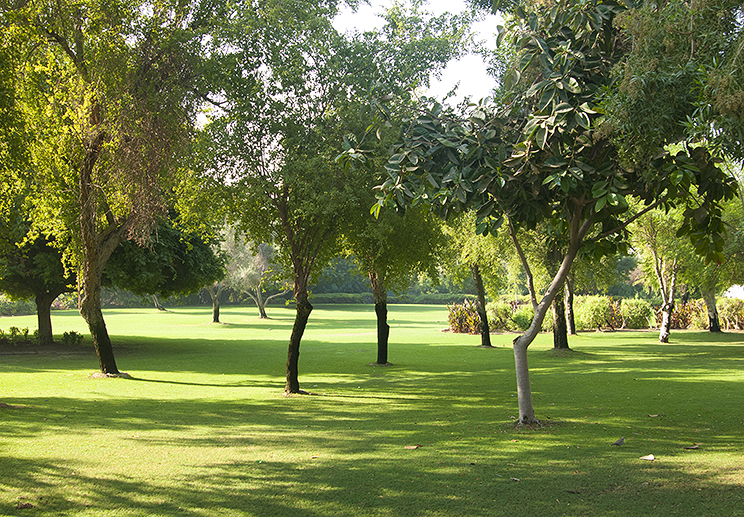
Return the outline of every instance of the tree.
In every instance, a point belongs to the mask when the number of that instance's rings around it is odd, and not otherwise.
[[[645,277],[652,277],[653,281],[645,283],[653,284],[662,298],[662,322],[660,326],[659,342],[667,343],[670,335],[672,313],[675,305],[674,299],[679,275],[694,254],[689,244],[676,236],[676,230],[681,219],[680,211],[676,210],[666,213],[660,210],[656,210],[646,214],[635,222],[632,228],[632,237],[634,248],[641,254]]]
[[[187,294],[197,291],[207,284],[220,280],[225,275],[223,259],[219,254],[214,252],[213,245],[209,237],[183,231],[173,218],[159,221],[157,229],[150,237],[149,243],[143,246],[133,241],[122,242],[113,252],[106,265],[102,279],[102,286],[124,289],[139,295],[159,295],[166,298],[174,295]]]
[[[349,132],[344,143],[347,150],[352,148],[367,155],[367,174],[358,196],[359,204],[344,220],[343,233],[347,252],[368,276],[373,294],[377,319],[377,364],[388,364],[388,344],[390,328],[387,322],[387,290],[404,291],[419,274],[426,274],[433,278],[437,276],[435,269],[444,242],[439,222],[420,210],[412,209],[398,215],[392,211],[380,212],[377,218],[371,217],[369,208],[375,204],[373,189],[382,179],[390,145],[399,132],[403,117],[412,113],[416,87],[429,84],[430,76],[440,74],[448,62],[462,53],[468,41],[469,17],[444,15],[435,18],[425,14],[415,4],[409,9],[396,3],[384,15],[386,23],[380,30],[357,35],[346,45],[345,57],[354,71],[353,96],[344,117]],[[363,138],[359,141],[351,135],[363,134],[370,121],[364,99],[369,99],[385,113],[385,124],[378,128],[373,138]]]
[[[301,393],[298,377],[298,364],[301,339],[313,308],[309,302],[308,285],[312,275],[339,250],[339,222],[350,207],[359,205],[356,199],[362,187],[358,176],[338,165],[334,160],[341,148],[345,129],[339,115],[348,102],[348,81],[353,75],[342,56],[343,40],[332,28],[329,18],[336,12],[334,3],[292,4],[275,0],[267,0],[259,3],[241,4],[229,24],[216,28],[214,40],[222,57],[215,94],[221,108],[204,132],[211,144],[210,161],[206,168],[226,179],[233,189],[232,217],[237,218],[237,228],[258,242],[277,243],[279,258],[292,273],[296,315],[288,349],[285,394]]]
[[[33,222],[42,232],[69,237],[71,244],[66,250],[78,263],[81,294],[80,311],[91,332],[102,373],[114,375],[119,374],[100,306],[100,288],[104,266],[118,244],[128,238],[147,239],[156,217],[164,211],[163,199],[175,161],[183,148],[196,104],[192,86],[198,75],[193,72],[199,39],[188,24],[197,25],[204,18],[187,4],[138,2],[134,3],[50,2],[38,0],[3,9],[5,35],[18,42],[28,59],[15,70],[21,79],[27,125],[35,136],[31,152],[36,193]]]
[[[62,262],[62,254],[52,241],[42,235],[26,238],[28,224],[13,225],[13,219],[0,222],[0,290],[14,298],[24,299],[33,298],[37,306],[38,340],[40,345],[49,345],[53,343],[53,336],[51,318],[51,305],[60,294],[75,291],[75,276],[66,270]]]
[[[476,107],[465,120],[447,115],[437,106],[413,119],[390,160],[389,177],[381,187],[380,204],[426,202],[443,214],[475,208],[480,219],[479,228],[482,233],[495,231],[504,220],[518,228],[534,229],[541,220],[563,226],[560,234],[565,246],[557,272],[539,302],[529,329],[514,341],[520,423],[535,423],[526,350],[539,331],[547,310],[562,287],[581,246],[598,256],[619,251],[623,245],[627,225],[642,214],[662,205],[687,204],[682,231],[690,236],[698,250],[712,260],[722,252],[720,202],[734,195],[734,181],[723,174],[702,148],[672,156],[661,152],[643,168],[627,168],[599,112],[605,90],[613,88],[612,67],[622,59],[623,46],[616,43],[622,35],[613,24],[614,17],[625,9],[614,2],[595,0],[581,3],[560,2],[551,9],[531,13],[521,9],[507,40],[518,48],[517,58],[503,80],[508,106]],[[641,199],[644,205],[640,214],[630,214],[628,199]],[[692,186],[708,185],[694,193]]]
[[[226,269],[227,273],[222,285],[238,292],[245,293],[253,300],[259,311],[259,318],[267,319],[266,306],[271,299],[289,293],[288,289],[280,290],[264,299],[264,285],[270,277],[280,274],[278,270],[279,266],[274,259],[276,252],[270,244],[262,243],[255,245],[239,237],[235,232],[235,228],[228,228],[221,246],[227,260]]]

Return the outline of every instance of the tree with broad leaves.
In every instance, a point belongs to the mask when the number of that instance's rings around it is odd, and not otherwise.
[[[195,57],[199,55],[198,25],[205,21],[205,13],[199,11],[200,5],[171,2],[114,2],[30,0],[1,8],[3,39],[14,43],[26,58],[13,70],[20,81],[16,91],[24,108],[26,126],[35,138],[29,145],[30,169],[35,190],[32,220],[37,230],[71,242],[65,251],[77,265],[81,296],[80,311],[90,330],[102,373],[114,376],[119,373],[100,305],[101,280],[105,264],[119,243],[129,238],[147,240],[157,215],[164,213],[171,174],[187,140],[197,103],[193,87],[201,75],[195,72]]]
[[[414,118],[390,160],[389,177],[381,186],[380,206],[390,203],[405,205],[423,201],[444,214],[476,208],[481,233],[493,232],[505,221],[516,228],[534,229],[542,220],[561,227],[558,244],[562,246],[562,258],[553,278],[536,307],[534,319],[526,332],[514,340],[520,424],[535,423],[526,351],[539,331],[548,308],[562,286],[581,247],[597,256],[623,248],[629,223],[658,206],[684,206],[682,232],[690,236],[696,247],[710,260],[719,256],[722,248],[720,203],[734,195],[735,182],[720,171],[704,148],[671,155],[660,150],[644,167],[629,168],[616,147],[612,127],[605,124],[601,108],[605,92],[615,87],[612,68],[624,58],[623,34],[612,24],[615,16],[626,9],[613,1],[593,0],[584,3],[558,2],[553,8],[530,12],[520,8],[513,27],[500,38],[517,47],[516,60],[503,79],[507,106],[477,106],[467,119],[448,116],[438,105]],[[630,214],[628,199],[639,199],[643,207],[639,213]]]

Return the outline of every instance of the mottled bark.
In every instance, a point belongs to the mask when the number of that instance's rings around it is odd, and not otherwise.
[[[387,322],[387,292],[384,282],[384,278],[375,270],[371,270],[369,273],[370,282],[372,287],[377,321],[377,364],[384,365],[388,364],[388,351],[390,327]]]
[[[716,304],[716,298],[715,291],[712,291],[701,289],[702,296],[706,305],[709,322],[709,331],[718,333],[722,332]]]
[[[471,268],[477,292],[478,301],[477,310],[481,323],[480,331],[481,337],[481,347],[490,348],[492,347],[490,336],[490,329],[487,316],[485,295],[485,291],[482,276],[478,264],[472,264]]]
[[[661,307],[662,317],[662,322],[660,328],[659,341],[662,343],[668,343],[670,335],[671,325],[671,318],[674,308],[674,301],[666,303]]]

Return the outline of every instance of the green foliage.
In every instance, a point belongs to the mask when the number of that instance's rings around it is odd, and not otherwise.
[[[671,316],[671,329],[705,329],[708,325],[708,321],[707,312],[703,300],[691,300],[684,303],[676,303]],[[661,311],[657,309],[657,321],[661,323]]]
[[[448,316],[449,326],[450,330],[457,333],[480,334],[482,324],[477,309],[477,301],[470,299],[466,299],[461,303],[447,306],[449,312]]]
[[[615,328],[614,317],[614,309],[612,299],[607,296],[581,296],[576,298],[574,303],[576,326],[578,330],[599,330],[609,327]]]
[[[0,316],[12,316],[32,314],[36,313],[36,305],[33,301],[27,300],[11,300],[4,294],[0,292]]]
[[[68,346],[80,346],[84,341],[84,336],[76,331],[65,331],[62,336],[62,344]]]
[[[3,344],[13,346],[23,346],[33,344],[36,342],[36,332],[30,336],[28,327],[20,328],[16,326],[12,326],[8,329],[7,333],[0,329],[0,344]]]
[[[530,326],[534,317],[534,309],[529,305],[523,305],[516,310],[513,315],[512,318],[513,323],[517,330],[522,331],[526,331]],[[547,318],[545,323],[547,325]]]
[[[646,300],[638,298],[625,298],[621,300],[620,311],[622,318],[623,328],[632,329],[644,329],[649,328],[652,324],[652,318],[655,322],[655,314],[652,305]]]
[[[498,329],[506,331],[514,330],[518,328],[513,321],[514,314],[513,305],[509,303],[499,300],[487,304],[487,313],[490,327],[494,329]]]
[[[717,300],[717,308],[721,322],[721,326],[727,330],[735,329],[740,330],[744,329],[744,300],[736,298],[722,298]]]

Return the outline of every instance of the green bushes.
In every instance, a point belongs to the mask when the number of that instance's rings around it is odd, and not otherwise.
[[[741,330],[744,326],[744,300],[733,298],[722,298],[717,301],[717,307],[721,326],[726,330],[736,329]]]
[[[36,304],[30,300],[16,300],[12,301],[4,294],[0,293],[0,316],[8,316],[31,315],[36,313]]]
[[[0,329],[0,345],[21,346],[36,343],[37,341],[37,331],[30,335],[29,334],[29,329],[12,326],[7,332]]]
[[[617,311],[611,298],[607,296],[581,296],[576,298],[574,309],[575,318],[577,330],[599,330],[603,328],[620,326],[617,321]]]
[[[622,324],[623,328],[634,329],[646,329],[651,327],[654,321],[655,315],[652,305],[648,301],[637,298],[628,298],[621,300],[620,313],[622,317]]]

